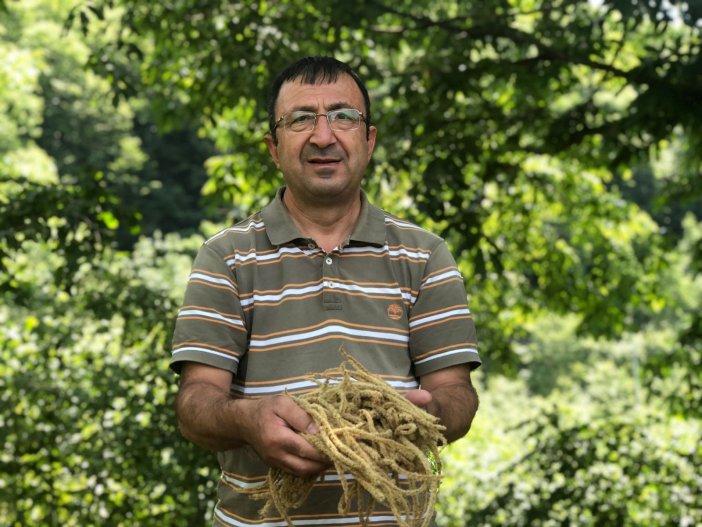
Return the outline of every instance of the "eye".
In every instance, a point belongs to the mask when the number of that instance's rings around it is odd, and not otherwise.
[[[356,121],[359,117],[359,113],[357,110],[349,109],[342,109],[331,112],[330,113],[333,121]]]
[[[286,127],[297,128],[302,128],[310,126],[314,124],[316,116],[313,112],[295,111],[297,112],[292,112],[286,116],[285,123]]]

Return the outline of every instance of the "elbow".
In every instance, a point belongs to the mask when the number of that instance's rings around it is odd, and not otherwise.
[[[198,444],[197,435],[195,432],[192,421],[187,417],[192,414],[187,409],[187,405],[188,397],[181,388],[175,402],[175,414],[177,422],[178,431],[183,438],[193,443]]]
[[[194,436],[190,425],[182,416],[181,412],[176,409],[177,426],[180,434],[183,438],[191,442],[194,442]]]
[[[470,430],[479,406],[479,400],[477,394],[474,390],[471,390],[471,395],[466,402],[464,409],[462,413],[462,418],[453,422],[453,426],[445,432],[445,436],[448,443],[453,442],[466,436]]]
[[[216,445],[212,443],[209,439],[200,432],[199,432],[194,424],[188,420],[178,417],[177,422],[180,435],[186,440],[201,448],[208,450],[215,451],[219,450]]]
[[[188,423],[179,417],[178,416],[177,422],[180,435],[185,439],[191,442],[195,442],[195,435],[192,430]]]
[[[451,443],[466,436],[470,428],[470,422],[467,422],[455,427],[451,430],[446,429],[445,434],[445,438],[447,443]]]

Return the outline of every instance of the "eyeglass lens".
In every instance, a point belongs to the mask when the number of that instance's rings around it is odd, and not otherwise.
[[[362,113],[358,110],[345,108],[330,111],[325,114],[317,114],[313,112],[305,111],[293,111],[283,116],[283,123],[285,128],[294,132],[310,131],[315,128],[317,117],[324,116],[327,118],[330,128],[337,131],[341,131],[352,130],[358,127],[363,117]]]

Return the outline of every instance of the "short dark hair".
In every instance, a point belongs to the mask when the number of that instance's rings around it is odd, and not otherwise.
[[[371,121],[371,110],[370,99],[367,88],[356,72],[347,64],[332,57],[322,56],[310,56],[302,58],[291,64],[279,73],[272,83],[267,106],[269,121],[269,130],[273,139],[277,144],[277,138],[275,128],[275,109],[281,87],[286,82],[298,79],[304,84],[318,84],[333,83],[343,74],[350,76],[361,91],[365,105],[364,114],[367,132],[367,137]]]

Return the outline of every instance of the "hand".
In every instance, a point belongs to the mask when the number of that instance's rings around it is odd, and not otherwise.
[[[437,415],[437,410],[435,406],[431,392],[421,389],[417,389],[406,392],[405,397],[412,403],[417,406],[434,415]]]
[[[448,442],[455,441],[467,433],[473,420],[479,404],[478,396],[472,384],[470,376],[470,370],[464,363],[435,371],[421,376],[419,380],[422,389],[408,391],[406,395],[411,402],[438,418],[440,422],[445,428],[444,435]]]
[[[249,429],[246,440],[269,466],[276,467],[300,477],[310,477],[320,473],[330,466],[329,460],[300,435],[301,432],[313,434],[319,432],[312,418],[290,398],[286,396],[274,396],[253,400],[248,417]]]

